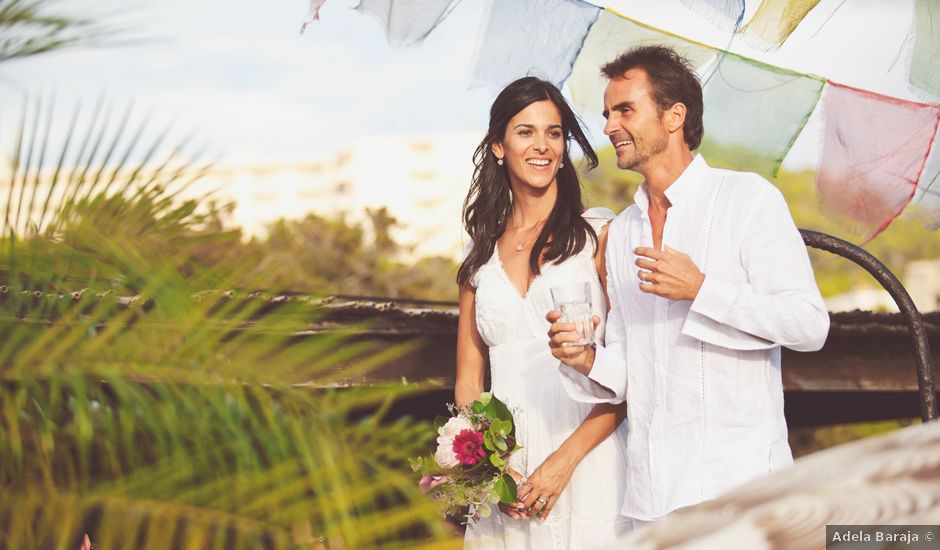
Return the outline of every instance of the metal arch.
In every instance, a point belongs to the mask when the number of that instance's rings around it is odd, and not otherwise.
[[[880,261],[862,248],[848,242],[824,233],[803,229],[799,229],[806,245],[838,255],[853,261],[871,274],[888,292],[896,303],[912,335],[916,365],[922,418],[924,422],[936,420],[938,416],[935,390],[933,381],[932,356],[923,317],[916,307],[908,292],[890,270]]]

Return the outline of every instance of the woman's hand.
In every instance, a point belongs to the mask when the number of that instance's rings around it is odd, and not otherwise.
[[[543,520],[547,518],[561,494],[569,482],[578,461],[568,454],[558,450],[549,455],[546,459],[519,488],[516,495],[524,503],[528,517],[537,517]]]
[[[499,503],[498,508],[506,515],[513,519],[526,519],[526,511],[523,503],[519,501],[518,490],[517,491],[517,502],[509,504]],[[517,488],[522,485],[525,481],[521,474],[510,468],[507,471],[513,478],[517,484]]]

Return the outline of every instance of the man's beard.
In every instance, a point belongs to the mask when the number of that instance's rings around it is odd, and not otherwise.
[[[634,153],[631,158],[623,159],[618,155],[617,160],[617,165],[619,169],[626,170],[635,170],[639,167],[648,162],[650,158],[661,153],[667,149],[668,145],[668,134],[664,133],[649,141],[644,141],[641,148],[635,138],[633,141]]]

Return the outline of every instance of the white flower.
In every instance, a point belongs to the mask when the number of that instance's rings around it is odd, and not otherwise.
[[[438,430],[439,436],[437,439],[438,447],[435,453],[435,459],[438,464],[445,468],[457,467],[460,463],[453,450],[453,442],[455,437],[462,431],[467,429],[472,430],[473,426],[465,417],[457,416],[452,418]]]
[[[446,440],[449,442],[441,443],[442,438],[438,438],[439,445],[435,455],[435,460],[441,467],[448,468],[452,468],[458,466],[460,463],[453,450],[453,439]]]
[[[461,416],[456,416],[449,419],[438,431],[440,436],[452,440],[462,431],[466,429],[474,430],[472,424],[465,418]],[[441,439],[439,436],[438,442],[440,445]]]

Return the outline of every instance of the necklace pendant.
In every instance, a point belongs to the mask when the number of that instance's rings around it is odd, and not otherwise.
[[[520,253],[523,249],[523,244],[520,243],[515,246],[515,250]]]

